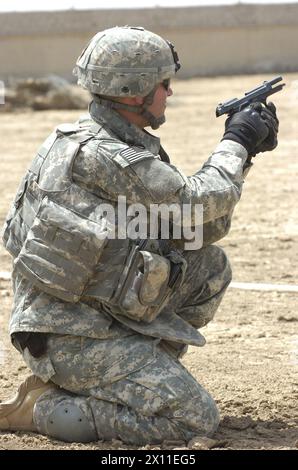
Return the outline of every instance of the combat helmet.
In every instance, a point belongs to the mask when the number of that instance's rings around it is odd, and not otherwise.
[[[173,45],[156,34],[139,27],[124,26],[111,28],[98,33],[93,37],[78,59],[73,72],[78,77],[78,84],[90,91],[93,95],[101,97],[101,102],[107,105],[107,100],[111,108],[124,108],[146,116],[153,128],[157,128],[162,122],[146,111],[152,102],[154,93],[158,85],[162,82],[173,77],[180,67],[178,56]],[[140,96],[146,97],[143,106],[132,106],[115,102],[112,97],[133,97]]]

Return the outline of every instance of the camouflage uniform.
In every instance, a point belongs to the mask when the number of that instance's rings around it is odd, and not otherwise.
[[[58,128],[45,153],[42,147],[23,183],[7,222],[8,227],[15,223],[14,236],[4,235],[6,245],[16,257],[13,279],[15,299],[10,324],[10,333],[27,332],[47,334],[47,350],[41,357],[33,357],[28,348],[23,349],[24,360],[33,372],[44,381],[51,380],[61,388],[48,391],[38,399],[34,408],[34,420],[40,432],[65,440],[78,441],[119,438],[131,444],[157,443],[167,439],[189,439],[198,434],[210,435],[216,430],[219,420],[217,408],[212,398],[196,381],[178,360],[189,345],[204,346],[205,340],[197,330],[207,324],[213,317],[231,279],[231,271],[224,252],[212,244],[228,232],[234,206],[240,198],[243,180],[243,167],[248,154],[241,145],[231,141],[222,141],[209,159],[195,175],[187,177],[171,163],[160,145],[159,139],[131,124],[106,105],[95,100],[90,107],[90,115],[85,117],[73,126]],[[105,264],[104,277],[97,274],[81,295],[67,298],[58,281],[70,276],[65,267],[55,268],[50,287],[48,278],[43,282],[31,269],[42,247],[40,241],[34,256],[28,255],[23,248],[32,234],[24,225],[36,204],[34,197],[42,187],[43,194],[57,193],[52,202],[54,209],[59,201],[62,216],[73,207],[90,222],[100,201],[116,203],[118,195],[125,195],[129,204],[142,202],[148,209],[151,203],[204,204],[204,247],[199,250],[182,252],[187,267],[180,286],[170,292],[151,321],[143,321],[142,317],[135,319],[112,300],[111,289],[117,284],[115,276],[122,254],[127,251],[126,241],[117,245],[109,241],[98,263]],[[79,140],[80,145],[69,161],[64,157]],[[79,277],[78,267],[74,263],[73,284]],[[55,242],[62,254],[66,241]],[[72,261],[77,255],[65,256],[65,263]],[[73,416],[77,416],[78,427],[73,425]],[[36,190],[36,177],[40,187]]]

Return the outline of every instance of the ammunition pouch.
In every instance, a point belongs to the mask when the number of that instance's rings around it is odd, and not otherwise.
[[[120,308],[122,314],[137,321],[142,321],[149,323],[154,320],[163,308],[170,293],[182,283],[186,267],[186,260],[176,252],[174,257],[171,252],[168,256],[160,256],[159,254],[142,250],[136,247],[129,263],[124,271],[125,278],[123,283],[119,282],[118,293],[116,292],[114,303]]]
[[[68,302],[78,302],[95,270],[106,240],[105,223],[97,223],[58,204],[46,196],[42,200],[32,225],[28,232],[26,239],[14,263],[16,268],[37,287],[46,292]]]

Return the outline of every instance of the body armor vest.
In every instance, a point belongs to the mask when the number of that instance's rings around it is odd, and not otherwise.
[[[150,322],[157,316],[170,292],[181,280],[186,267],[183,257],[173,252],[163,253],[158,244],[147,241],[141,243],[128,239],[108,239],[109,220],[100,212],[100,204],[114,203],[103,199],[73,181],[72,176],[72,165],[80,149],[96,136],[102,127],[98,124],[93,124],[86,129],[75,125],[63,125],[50,135],[38,152],[22,182],[4,226],[3,238],[5,247],[14,256],[14,266],[35,286],[45,292],[68,302],[77,302],[83,298],[95,299],[119,310],[120,314],[138,321]]]

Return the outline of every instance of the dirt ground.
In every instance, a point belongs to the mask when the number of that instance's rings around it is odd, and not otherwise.
[[[221,424],[213,441],[205,446],[224,449],[296,449],[298,445],[297,418],[298,380],[298,318],[297,307],[298,293],[248,291],[229,288],[214,321],[201,330],[208,342],[204,348],[190,348],[183,361],[198,381],[213,394],[221,413]],[[234,281],[285,284],[297,284],[298,264],[298,218],[297,214],[298,146],[298,74],[288,74],[283,76],[287,85],[283,92],[278,94],[274,100],[278,108],[280,123],[279,147],[273,152],[256,157],[254,166],[246,180],[242,198],[236,209],[231,232],[220,244],[226,250],[232,264]],[[224,118],[215,119],[214,110],[219,101],[238,96],[271,75],[225,77],[186,80],[174,82],[174,96],[170,98],[167,113],[168,122],[158,132],[173,162],[190,175],[200,168],[220,139],[223,131]],[[39,112],[0,113],[0,165],[1,185],[0,216],[1,226],[20,179],[40,144],[56,124],[75,121],[80,111],[55,111]],[[7,327],[12,300],[10,282],[0,279],[1,308],[0,323],[0,399],[8,398],[29,372],[18,353],[11,347],[7,331]],[[93,443],[89,445],[63,443],[31,433],[18,432],[14,433],[0,433],[0,449],[130,449],[119,441]],[[1,271],[9,271],[11,262],[9,255],[0,247]],[[157,449],[186,448],[184,443],[167,443],[159,447],[146,446],[145,449]],[[190,443],[189,448],[196,448],[196,443]]]

